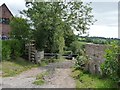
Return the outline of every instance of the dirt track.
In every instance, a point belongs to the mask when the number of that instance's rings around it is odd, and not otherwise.
[[[30,70],[24,72],[19,75],[15,76],[17,77],[12,77],[0,78],[1,80],[2,78],[2,88],[75,88],[75,83],[74,79],[70,76],[71,72],[71,71],[70,67],[74,65],[74,61],[68,60],[66,61],[54,63],[51,63],[44,67],[34,68]],[[41,73],[46,71],[49,71],[49,75],[43,79],[45,79],[45,84],[41,85],[42,86],[38,85],[34,85],[33,82],[34,82],[36,78],[36,74],[37,75]]]

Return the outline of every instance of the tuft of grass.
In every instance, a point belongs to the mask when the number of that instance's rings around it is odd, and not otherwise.
[[[45,78],[43,77],[48,75],[48,72],[43,72],[45,73],[38,74],[35,81],[34,80],[33,84],[38,85],[43,85],[45,83],[44,79]]]
[[[39,85],[43,85],[44,84],[44,80],[43,80],[39,79],[41,80],[37,80],[32,84]]]
[[[44,66],[48,65],[48,61],[43,60],[42,62],[41,60],[40,66]]]
[[[2,65],[2,69],[3,75],[1,76],[5,77],[9,77],[16,76],[16,75],[21,73],[22,72],[30,69],[34,67],[37,67],[39,65],[35,64],[34,64],[25,60],[21,58],[17,58],[16,60],[4,61],[0,63]]]
[[[72,76],[75,80],[76,84],[76,88],[113,88],[117,87],[115,84],[115,82],[108,78],[103,78],[103,79],[98,77],[98,76],[93,75],[84,73],[82,70],[75,70],[72,72]]]

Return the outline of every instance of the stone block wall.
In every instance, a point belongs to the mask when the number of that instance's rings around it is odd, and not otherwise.
[[[44,57],[44,51],[37,51],[36,49],[35,58],[36,62],[38,63],[39,61],[39,64]]]
[[[107,49],[107,46],[98,44],[93,44],[89,43],[85,45],[85,49],[86,53],[90,59],[89,63],[86,65],[85,69],[89,71],[90,73],[95,74],[102,74],[101,69],[100,71],[100,66],[105,60],[104,56],[105,54],[105,49]]]

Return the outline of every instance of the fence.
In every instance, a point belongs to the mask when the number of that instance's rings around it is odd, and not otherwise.
[[[35,42],[36,41],[32,40],[30,42],[25,45],[25,55],[26,55],[28,60],[34,63],[38,63],[42,61],[40,60],[44,58],[44,51],[37,51],[35,46]]]

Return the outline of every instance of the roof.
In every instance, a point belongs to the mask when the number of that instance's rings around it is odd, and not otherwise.
[[[12,16],[13,16],[13,15],[9,9],[4,2],[0,7],[0,8],[4,6],[6,7]]]

